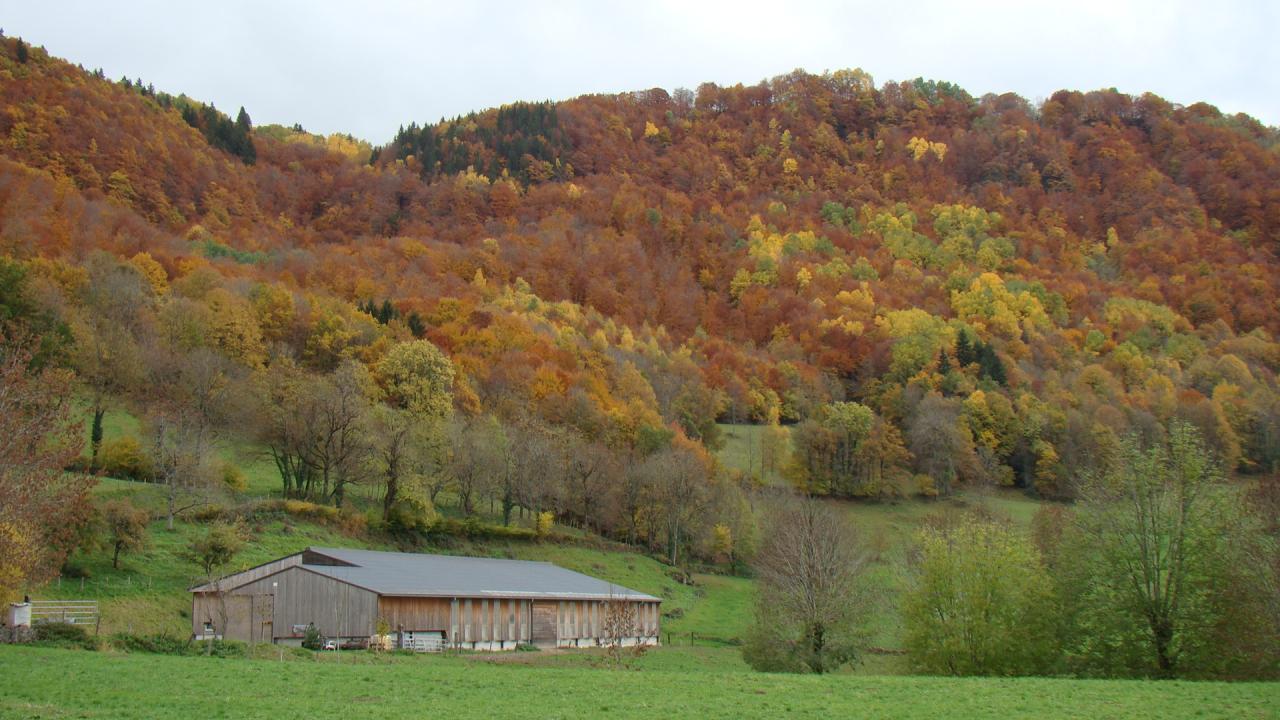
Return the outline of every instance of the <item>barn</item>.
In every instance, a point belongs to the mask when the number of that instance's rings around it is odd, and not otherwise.
[[[299,645],[312,624],[327,638],[356,646],[374,639],[379,619],[386,620],[393,646],[425,650],[443,647],[483,650],[509,650],[522,643],[543,647],[586,647],[610,644],[658,644],[661,599],[544,562],[314,547],[192,588],[192,635],[198,639],[222,638],[253,642]]]

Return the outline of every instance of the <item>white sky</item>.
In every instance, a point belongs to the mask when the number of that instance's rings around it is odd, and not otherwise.
[[[977,97],[989,92],[1015,91],[1034,102],[1061,88],[1085,90],[1113,87],[1128,93],[1154,92],[1175,103],[1211,102],[1226,112],[1247,112],[1269,125],[1280,125],[1280,0],[1056,0],[822,2],[651,0],[647,2],[552,2],[356,0],[186,2],[182,0],[0,0],[0,27],[88,69],[102,67],[110,78],[140,78],[169,93],[184,92],[232,113],[243,104],[256,124],[299,122],[311,132],[348,132],[381,145],[404,123],[432,121],[517,100],[564,99],[587,93],[698,86],[703,81],[750,84],[800,68],[813,72],[860,66],[881,82],[924,77],[955,82]]]

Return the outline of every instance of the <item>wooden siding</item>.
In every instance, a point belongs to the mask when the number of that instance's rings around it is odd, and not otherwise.
[[[451,600],[444,598],[380,597],[379,602],[379,615],[388,621],[392,630],[421,631],[449,631]]]
[[[558,639],[567,640],[600,638],[605,632],[604,626],[608,611],[608,601],[559,601],[556,614]],[[634,636],[658,637],[660,621],[659,603],[648,601],[639,601],[632,603],[635,607],[634,624]]]
[[[557,626],[557,618],[561,603],[555,602],[534,601],[532,605],[532,634],[531,638],[534,643],[554,642],[558,639]]]
[[[374,633],[374,624],[378,616],[378,596],[371,592],[301,568],[291,568],[235,589],[231,594],[270,594],[274,596],[273,613],[275,638],[293,637],[292,626],[315,623],[321,634],[331,637],[367,638]]]
[[[240,587],[246,584],[282,571],[288,568],[302,564],[303,558],[303,553],[295,553],[295,554],[237,573],[222,578],[214,582],[195,587],[193,591],[198,592],[215,591],[219,588],[225,591]]]
[[[380,597],[378,614],[389,622],[393,631],[442,631],[450,642],[521,642],[529,640],[529,623],[530,601],[517,599]]]

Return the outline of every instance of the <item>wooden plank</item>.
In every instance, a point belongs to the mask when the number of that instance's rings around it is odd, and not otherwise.
[[[531,609],[531,629],[530,638],[535,643],[554,643],[558,640],[557,627],[559,602],[533,601]]]
[[[450,600],[445,598],[380,597],[379,602],[379,615],[389,622],[393,630],[416,631],[434,631],[447,632],[449,628],[449,616]]]
[[[200,585],[192,588],[192,592],[198,592],[227,591],[244,585],[302,563],[302,553],[295,554],[251,568],[241,572],[225,576],[214,582]]]
[[[273,613],[273,627],[276,637],[289,637],[292,626],[314,623],[323,635],[335,637],[371,637],[379,610],[378,596],[372,592],[299,567],[293,567],[237,588],[230,594],[239,595],[274,595]]]

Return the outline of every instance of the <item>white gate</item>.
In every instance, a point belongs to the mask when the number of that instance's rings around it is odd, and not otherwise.
[[[442,652],[446,647],[443,634],[437,631],[423,632],[406,631],[402,633],[401,644],[402,649],[409,649],[418,652]]]
[[[78,625],[93,626],[96,630],[99,620],[99,609],[97,600],[48,600],[44,601],[31,601],[31,621],[33,625],[46,622],[60,622]]]

